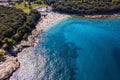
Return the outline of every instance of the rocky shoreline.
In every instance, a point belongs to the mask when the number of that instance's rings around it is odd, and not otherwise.
[[[6,56],[6,60],[4,62],[0,62],[0,80],[5,80],[9,78],[11,74],[19,68],[20,64],[17,59],[17,58],[11,56],[10,58],[10,56]]]
[[[45,31],[49,26],[57,22],[58,21],[60,21],[65,18],[69,17],[69,15],[56,13],[52,12],[48,13],[48,15],[44,17],[45,16],[42,17],[36,26],[36,28],[32,31],[31,35],[29,35],[27,40],[23,40],[18,44],[13,47],[13,51],[14,51],[16,55],[17,53],[17,57],[16,58],[18,59],[18,63],[19,61],[21,65],[19,69],[21,69],[21,66],[24,64],[20,61],[22,60],[19,60],[20,55],[21,56],[25,56],[27,54],[22,54],[22,52],[26,49],[30,48],[31,47],[35,47],[37,45],[38,41],[37,36],[38,38],[38,34],[39,35]]]
[[[86,18],[97,19],[106,19],[110,18],[108,19],[120,17],[120,14],[112,14],[110,15],[89,15],[77,16],[80,17]]]
[[[30,47],[33,47],[37,45],[38,41],[37,37],[43,32],[46,31],[44,30],[48,28],[48,27],[56,22],[68,17],[77,17],[76,15],[72,15],[62,14],[53,12],[49,12],[47,16],[43,17],[42,18],[38,23],[36,26],[36,28],[32,31],[31,35],[29,35],[27,40],[23,40],[18,44],[13,47],[13,52],[14,50],[15,54],[19,54],[19,53],[23,51],[23,49]],[[20,66],[19,60],[16,59],[20,56],[18,55],[16,56],[18,57],[7,56],[5,61],[0,63],[0,80],[3,80],[9,78],[12,74],[13,72],[17,70]],[[80,17],[87,18],[97,19],[102,18],[115,18],[120,16],[120,14],[116,14],[112,15],[95,15],[91,16],[91,15],[80,16]],[[23,56],[25,55],[23,54],[22,54]]]

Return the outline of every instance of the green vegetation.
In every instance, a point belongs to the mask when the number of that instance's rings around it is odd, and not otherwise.
[[[0,48],[0,60],[4,60],[5,58],[6,51],[5,50],[1,50]]]
[[[15,7],[19,9],[22,9],[24,12],[29,13],[32,8],[34,9],[35,7],[39,7],[41,5],[37,4],[32,4],[30,5],[29,6],[27,2],[26,4],[22,2],[23,3],[18,4],[17,2],[15,5]]]
[[[16,3],[15,6],[16,8],[21,9],[25,12],[28,13],[29,13],[29,8],[27,8],[27,6],[23,3],[19,3],[21,4]]]
[[[23,39],[27,39],[28,35],[26,32],[23,36]]]
[[[35,1],[31,0],[27,0],[29,1],[16,3],[14,7],[22,10],[26,13],[29,13],[31,9],[33,9],[37,7],[45,6],[41,0],[33,0]]]
[[[11,46],[17,43],[16,42],[16,41],[10,38],[4,38],[2,41],[2,43],[7,43],[9,45],[7,46]]]
[[[15,44],[23,39],[26,39],[28,32],[29,34],[32,30],[33,29],[34,29],[36,24],[40,17],[40,16],[39,12],[35,10],[31,10],[29,14],[24,13],[22,10],[14,8],[4,7],[0,7],[0,46],[6,43],[10,46],[14,45]]]
[[[58,11],[64,13],[70,13],[82,15],[87,14],[85,15],[89,14],[87,15],[102,14],[111,14],[120,12],[120,0],[43,0],[44,2],[45,3],[52,6],[54,10],[54,11]]]

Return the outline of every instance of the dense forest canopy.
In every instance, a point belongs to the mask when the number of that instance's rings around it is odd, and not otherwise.
[[[35,25],[40,17],[40,14],[35,10],[31,10],[30,14],[27,14],[22,11],[23,10],[7,7],[0,7],[0,45],[1,45],[5,43],[15,44],[17,42],[23,39],[25,35],[29,33],[29,31],[30,33],[32,29],[35,28]]]
[[[86,14],[109,14],[116,13],[120,12],[120,0],[43,0],[44,2],[45,3],[52,6],[55,11],[58,11],[66,13],[71,13],[83,15]]]

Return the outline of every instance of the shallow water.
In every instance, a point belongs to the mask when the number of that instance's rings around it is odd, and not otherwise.
[[[43,34],[39,36],[39,40],[40,40],[37,46],[36,47],[27,49],[20,53],[18,59],[20,60],[21,64],[21,68],[16,71],[11,78],[11,80],[120,80],[120,20],[119,18],[115,19],[105,20],[80,19],[76,18],[71,18],[62,21],[45,31]]]

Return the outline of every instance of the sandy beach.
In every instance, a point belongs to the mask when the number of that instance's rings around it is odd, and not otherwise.
[[[41,29],[44,30],[50,26],[51,25],[57,22],[58,21],[59,21],[65,18],[70,17],[70,15],[57,13],[53,12],[49,12],[51,13],[48,13],[48,15],[44,17],[43,16],[41,22],[40,20],[36,27],[36,30],[41,31]]]

